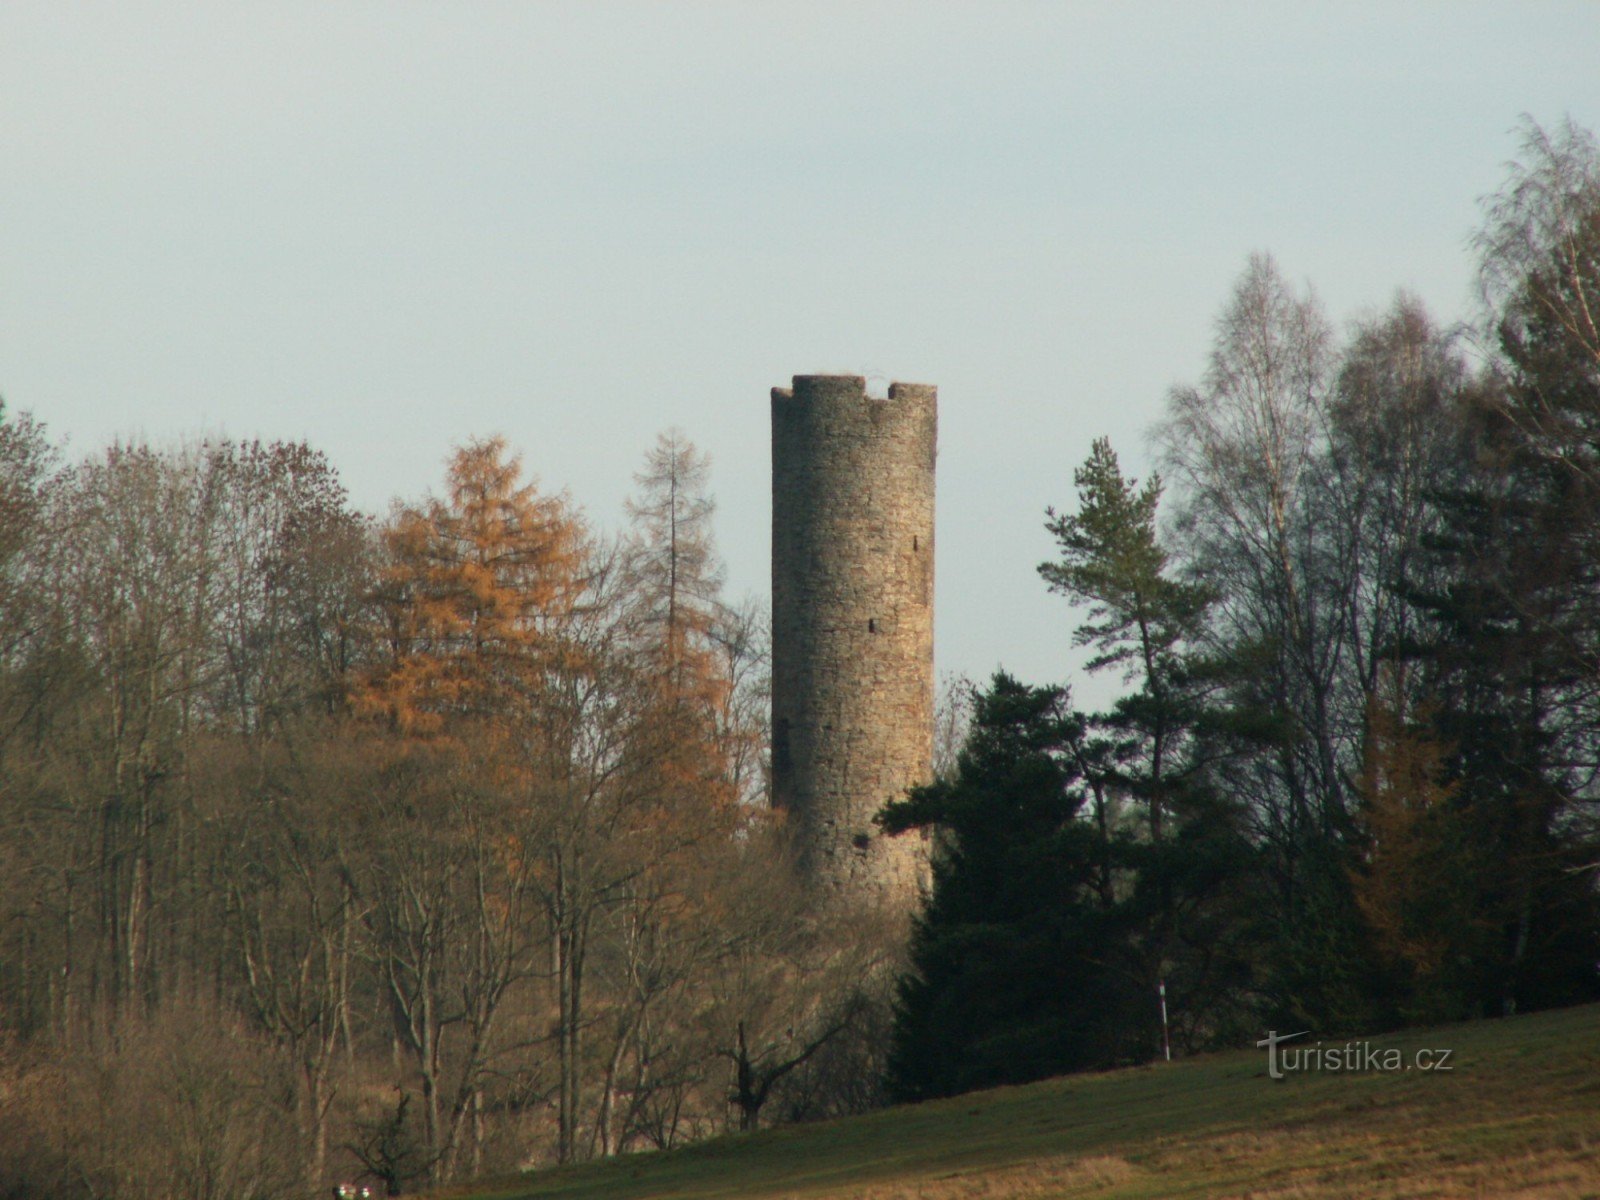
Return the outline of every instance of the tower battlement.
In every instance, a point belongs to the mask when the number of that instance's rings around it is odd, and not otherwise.
[[[926,870],[926,846],[916,837],[885,838],[872,822],[884,804],[930,778],[932,749],[934,484],[937,431],[937,391],[933,385],[893,383],[885,400],[868,396],[863,377],[845,375],[802,375],[772,392],[773,540],[773,802],[788,811],[798,838],[802,872],[823,899],[910,908]]]

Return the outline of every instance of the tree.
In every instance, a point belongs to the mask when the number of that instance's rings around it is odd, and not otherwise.
[[[720,682],[720,674],[712,664],[713,634],[724,618],[720,596],[723,574],[712,539],[711,521],[716,505],[707,492],[710,459],[674,428],[660,433],[635,481],[641,491],[626,504],[633,530],[628,563],[635,589],[638,615],[648,645],[673,691],[682,697],[712,698],[706,694]]]
[[[1194,649],[1204,633],[1213,595],[1203,584],[1172,578],[1156,526],[1162,483],[1154,476],[1142,486],[1124,477],[1109,442],[1100,438],[1075,476],[1079,500],[1075,514],[1049,513],[1048,529],[1057,539],[1061,557],[1038,568],[1054,590],[1089,608],[1088,619],[1075,630],[1075,643],[1095,648],[1090,671],[1119,667],[1129,690],[1069,743],[1075,764],[1093,796],[1099,866],[1097,891],[1103,908],[1120,910],[1132,937],[1141,988],[1148,996],[1169,988],[1182,1035],[1192,1042],[1215,1034],[1235,966],[1229,950],[1238,937],[1221,895],[1246,858],[1235,806],[1222,801],[1207,777],[1213,740],[1202,735],[1217,721],[1208,708],[1209,681],[1194,668]],[[1143,837],[1121,828],[1112,809],[1125,798],[1144,810]]]
[[[324,455],[303,443],[220,443],[211,453],[218,507],[216,547],[220,570],[213,603],[218,671],[210,702],[217,722],[258,738],[313,706],[325,714],[341,708],[360,649],[358,629],[368,615],[363,609],[375,581],[373,535],[368,522],[349,510],[345,489]]]
[[[734,797],[748,808],[762,808],[766,803],[769,782],[768,729],[770,714],[770,624],[767,610],[757,598],[747,596],[741,604],[727,609],[712,635],[723,676],[716,693],[722,698],[713,715],[719,760],[723,763]]]
[[[42,428],[26,414],[8,413],[0,402],[0,877],[12,884],[0,893],[0,963],[0,1002],[14,1027],[26,1032],[55,1024],[62,1011],[51,976],[59,978],[58,961],[49,944],[59,926],[46,915],[58,896],[59,871],[39,859],[68,857],[67,846],[54,837],[62,823],[49,817],[50,804],[38,804],[40,788],[37,734],[73,674],[56,650],[47,619],[52,606],[37,584],[48,539],[49,482],[54,455]],[[48,846],[43,854],[32,848]]]
[[[232,779],[212,777],[211,786],[231,798],[234,833],[220,856],[226,887],[226,915],[242,970],[241,1005],[282,1054],[293,1074],[293,1110],[300,1139],[306,1192],[319,1190],[326,1170],[331,1112],[337,1089],[337,1052],[342,1038],[348,1050],[361,918],[349,851],[347,797],[342,788],[325,786],[338,776],[327,760],[328,746],[302,744],[289,754],[280,747],[234,754]]]
[[[1479,902],[1483,884],[1495,871],[1482,846],[1474,844],[1456,801],[1461,783],[1448,777],[1451,749],[1435,740],[1429,706],[1407,713],[1404,683],[1395,670],[1384,695],[1375,694],[1370,702],[1368,744],[1359,785],[1358,827],[1361,853],[1353,869],[1354,898],[1387,974],[1382,986],[1392,1017],[1416,1022],[1458,1019],[1470,1011],[1473,965],[1484,960],[1493,940],[1492,925],[1485,923]]]
[[[1251,798],[1291,845],[1322,837],[1339,826],[1346,807],[1330,705],[1343,638],[1313,585],[1322,575],[1326,512],[1314,501],[1314,469],[1326,418],[1332,335],[1320,305],[1311,294],[1295,295],[1269,256],[1254,255],[1219,318],[1217,337],[1203,383],[1171,392],[1166,421],[1157,432],[1164,459],[1180,490],[1178,521],[1192,569],[1210,584],[1218,598],[1213,627],[1219,656],[1253,661],[1235,705],[1284,716],[1295,733],[1279,743],[1270,791]]]
[[[1569,470],[1592,476],[1600,465],[1600,246],[1600,141],[1569,118],[1554,132],[1525,119],[1522,140],[1523,161],[1512,163],[1508,183],[1487,204],[1486,220],[1475,241],[1481,255],[1479,278],[1489,336],[1513,374],[1515,384],[1506,412],[1529,449]]]
[[[1406,601],[1407,590],[1425,586],[1431,565],[1427,546],[1442,530],[1436,501],[1465,478],[1474,453],[1464,412],[1473,387],[1455,334],[1440,330],[1418,300],[1401,293],[1384,315],[1357,323],[1341,357],[1328,410],[1326,437],[1313,474],[1316,502],[1329,520],[1318,590],[1342,637],[1331,705],[1341,768],[1353,777],[1363,759],[1369,700],[1383,688],[1406,682],[1414,689],[1423,686],[1423,676],[1391,669],[1419,637],[1417,609]],[[1419,697],[1397,698],[1406,705]]]
[[[740,1132],[750,1132],[758,1127],[761,1112],[777,1086],[794,1071],[803,1066],[848,1028],[854,1014],[850,1007],[831,1014],[819,1029],[798,1037],[791,1026],[780,1039],[763,1044],[752,1042],[748,1036],[746,1023],[740,1020],[736,1025],[736,1038],[733,1045],[723,1051],[734,1068],[734,1082],[729,1096],[738,1113]]]
[[[58,1027],[104,1001],[126,1016],[151,1005],[193,973],[208,974],[223,952],[220,892],[204,882],[215,837],[205,785],[208,760],[229,734],[246,733],[258,749],[307,708],[332,704],[339,684],[296,627],[357,603],[359,574],[286,569],[301,529],[359,535],[360,528],[327,461],[302,445],[202,442],[174,449],[123,443],[85,460],[27,491],[33,537],[4,567],[4,585],[18,585],[28,599],[11,613],[24,617],[28,634],[0,667],[0,711],[22,719],[6,722],[0,741],[8,779],[30,781],[18,809],[47,853],[33,855],[26,869],[37,964],[48,936],[52,1001]]]
[[[569,856],[574,792],[586,797],[610,775],[617,756],[592,720],[600,649],[585,636],[595,623],[593,566],[582,523],[562,498],[539,496],[498,437],[467,443],[449,461],[446,498],[399,510],[384,535],[389,558],[380,589],[383,652],[358,691],[358,709],[383,720],[395,742],[374,741],[378,785],[366,804],[376,818],[363,892],[370,901],[368,922],[399,1039],[409,1049],[420,1079],[421,1121],[431,1169],[439,1178],[454,1171],[461,1133],[470,1123],[477,1155],[482,1076],[491,1057],[498,1012],[513,983],[533,973],[530,912],[543,908],[551,925],[562,1004],[559,1021],[564,1082],[575,1080],[579,993],[587,918],[570,912],[575,866]],[[449,1095],[442,1090],[446,1039],[457,1031],[464,1041]],[[569,1157],[576,1101],[563,1090],[563,1158]]]
[[[1047,509],[1047,530],[1056,538],[1062,558],[1038,567],[1052,590],[1089,607],[1089,620],[1075,630],[1074,644],[1094,647],[1088,670],[1122,667],[1124,682],[1137,684],[1134,694],[1118,702],[1104,722],[1126,738],[1118,753],[1125,764],[1136,757],[1140,766],[1120,773],[1120,783],[1144,805],[1150,841],[1161,842],[1166,812],[1172,805],[1171,788],[1191,703],[1184,693],[1189,678],[1181,651],[1199,636],[1211,597],[1206,587],[1171,579],[1167,573],[1167,556],[1156,536],[1156,513],[1162,491],[1159,477],[1151,477],[1142,488],[1121,475],[1117,457],[1106,438],[1099,438],[1074,478],[1079,494],[1078,512],[1069,515]]]
[[[1349,970],[1363,956],[1354,938],[1360,922],[1350,892],[1351,785],[1361,770],[1367,692],[1410,631],[1411,617],[1395,590],[1422,569],[1420,549],[1432,526],[1426,498],[1453,466],[1453,408],[1463,369],[1449,341],[1434,331],[1420,307],[1402,298],[1390,315],[1361,327],[1343,359],[1336,355],[1329,325],[1313,295],[1292,290],[1270,258],[1253,256],[1222,313],[1207,372],[1199,386],[1174,389],[1158,438],[1175,486],[1184,571],[1210,585],[1216,598],[1202,645],[1215,686],[1208,781],[1210,792],[1238,801],[1258,851],[1259,912],[1273,914],[1254,928],[1259,986],[1273,1011],[1326,1028],[1362,1023],[1366,1018],[1367,986]]]
[[[399,732],[429,737],[475,722],[489,729],[527,710],[544,687],[546,672],[565,668],[572,648],[563,635],[587,583],[583,526],[564,498],[540,496],[532,484],[522,484],[520,460],[508,455],[503,438],[489,438],[467,443],[455,452],[447,468],[447,497],[397,511],[383,537],[391,564],[384,570],[379,598],[385,658],[371,672],[359,697],[367,711],[380,712]]]
[[[960,751],[968,736],[978,688],[965,674],[945,673],[939,678],[934,707],[933,751],[933,776],[937,779],[954,778]]]
[[[1525,162],[1513,164],[1507,184],[1489,204],[1480,242],[1487,328],[1495,354],[1464,412],[1472,439],[1471,469],[1435,497],[1436,534],[1428,541],[1429,576],[1406,591],[1423,627],[1412,651],[1438,704],[1432,718],[1436,740],[1456,748],[1447,763],[1461,835],[1476,854],[1498,866],[1474,894],[1474,917],[1496,931],[1472,956],[1473,975],[1460,1002],[1466,1011],[1512,1011],[1593,996],[1600,907],[1584,865],[1594,862],[1597,828],[1588,795],[1600,763],[1595,750],[1600,722],[1600,567],[1600,344],[1589,305],[1600,282],[1600,153],[1592,136],[1569,123],[1556,136],[1530,125],[1524,136]]]
[[[1565,662],[1560,706],[1550,730],[1567,761],[1587,771],[1600,770],[1592,731],[1600,727],[1600,690],[1594,685],[1600,660],[1600,482],[1600,180],[1600,142],[1569,120],[1553,133],[1529,122],[1523,136],[1524,161],[1513,164],[1506,186],[1487,204],[1486,223],[1478,238],[1487,333],[1495,350],[1493,382],[1484,401],[1479,449],[1494,465],[1518,506],[1528,572],[1523,578],[1504,580],[1505,598]],[[1515,594],[1524,581],[1531,586],[1528,596]]]
[[[9,415],[0,400],[0,664],[14,665],[34,631],[29,615],[28,590],[22,578],[26,555],[40,532],[46,504],[44,490],[54,456],[41,426],[26,413]],[[0,740],[12,731],[13,720],[0,724]]]
[[[434,1155],[418,1140],[413,1121],[407,1116],[412,1094],[399,1089],[393,1111],[385,1109],[378,1117],[357,1123],[358,1138],[348,1148],[366,1171],[383,1185],[385,1197],[403,1196],[406,1185],[427,1178],[435,1165]]]
[[[757,774],[755,745],[763,722],[750,702],[763,648],[753,613],[728,609],[721,597],[723,574],[710,527],[715,504],[707,492],[709,461],[678,429],[661,432],[635,479],[640,491],[626,506],[632,523],[625,556],[628,618],[640,658],[639,673],[656,695],[649,725],[656,734],[650,753],[658,773],[684,787],[735,795],[749,793]]]
[[[871,1035],[886,1007],[879,994],[901,959],[903,930],[892,917],[876,922],[859,913],[819,917],[803,912],[804,894],[799,878],[784,869],[785,840],[776,822],[753,823],[730,855],[717,891],[720,942],[704,988],[709,1002],[704,1016],[711,1049],[729,1068],[723,1095],[741,1132],[756,1129],[769,1108],[818,1116],[861,1111],[856,1102],[880,1100],[875,1085],[883,1067],[881,1053],[859,1043]],[[857,1076],[841,1089],[820,1069],[837,1054],[836,1067],[854,1068]]]
[[[1329,669],[1325,732],[1346,797],[1324,826],[1299,817],[1301,806],[1286,800],[1253,806],[1262,845],[1264,909],[1295,914],[1291,920],[1266,923],[1261,932],[1260,984],[1284,1019],[1325,1028],[1367,1029],[1394,1018],[1393,983],[1374,959],[1350,880],[1360,877],[1365,772],[1373,745],[1373,697],[1382,692],[1404,713],[1426,702],[1427,673],[1397,669],[1427,624],[1406,597],[1437,573],[1428,546],[1441,532],[1436,497],[1458,485],[1473,458],[1462,410],[1472,386],[1456,334],[1440,329],[1418,301],[1401,293],[1386,312],[1357,323],[1341,353],[1324,411],[1326,420],[1308,476],[1308,505],[1319,514],[1319,532],[1305,587],[1321,614]],[[1245,771],[1268,756],[1264,749],[1239,760]],[[1233,768],[1222,783],[1233,787],[1242,772]]]
[[[1134,1059],[1149,1053],[1148,1027],[1133,990],[1116,917],[1101,908],[1093,884],[1097,857],[1094,828],[1080,818],[1085,795],[1067,745],[1082,732],[1083,718],[1069,709],[1064,689],[1029,687],[1000,672],[977,699],[972,728],[954,779],[918,788],[886,808],[879,821],[888,834],[935,827],[942,837],[928,909],[914,922],[910,973],[901,984],[889,1064],[889,1090],[896,1100],[917,1100]]]

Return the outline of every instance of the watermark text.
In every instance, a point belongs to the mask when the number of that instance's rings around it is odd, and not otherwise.
[[[1290,1046],[1284,1044],[1309,1035],[1307,1030],[1282,1034],[1269,1029],[1267,1037],[1255,1043],[1268,1051],[1268,1076],[1275,1080],[1283,1080],[1288,1074],[1319,1072],[1370,1073],[1411,1071],[1448,1072],[1454,1069],[1451,1049],[1423,1048],[1407,1053],[1396,1047],[1385,1047],[1361,1040],[1332,1043],[1317,1042]]]

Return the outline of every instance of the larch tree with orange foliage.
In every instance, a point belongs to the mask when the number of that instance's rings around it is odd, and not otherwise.
[[[498,437],[467,442],[448,461],[446,496],[397,511],[383,537],[387,559],[378,597],[383,654],[357,692],[357,708],[389,726],[391,763],[378,777],[398,785],[374,790],[367,919],[401,1043],[409,1047],[420,1080],[424,1136],[435,1182],[477,1162],[481,1148],[482,1080],[492,1058],[498,1011],[512,984],[537,972],[541,950],[524,912],[541,908],[540,874],[549,842],[548,796],[572,770],[570,748],[551,754],[552,741],[567,746],[569,723],[554,712],[573,690],[572,677],[593,673],[574,628],[589,585],[589,545],[582,522],[563,497],[542,495],[522,479],[520,462]],[[399,785],[420,774],[429,781],[419,792]],[[461,1046],[447,1056],[444,1041],[456,1033]]]
[[[367,711],[383,713],[398,732],[423,737],[451,733],[463,723],[491,729],[511,714],[526,712],[528,701],[542,690],[547,673],[571,664],[564,632],[585,587],[585,536],[582,522],[562,496],[541,496],[533,484],[522,482],[520,458],[508,454],[502,437],[473,440],[457,450],[448,464],[447,497],[397,511],[383,538],[391,561],[384,574],[380,593],[386,661],[371,676],[360,698]]]

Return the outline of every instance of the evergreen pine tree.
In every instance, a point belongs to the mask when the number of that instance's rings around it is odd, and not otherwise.
[[[954,779],[913,790],[908,799],[889,805],[880,821],[889,833],[936,827],[941,839],[930,903],[913,930],[911,975],[902,983],[890,1062],[889,1092],[898,1100],[918,1100],[1141,1058],[1149,1053],[1148,1023],[1129,1018],[1136,1011],[1115,914],[1101,906],[1094,884],[1098,858],[1095,827],[1080,818],[1085,794],[1071,748],[1084,736],[1084,718],[1070,709],[1064,688],[1025,686],[1002,671],[976,700],[972,727]]]

